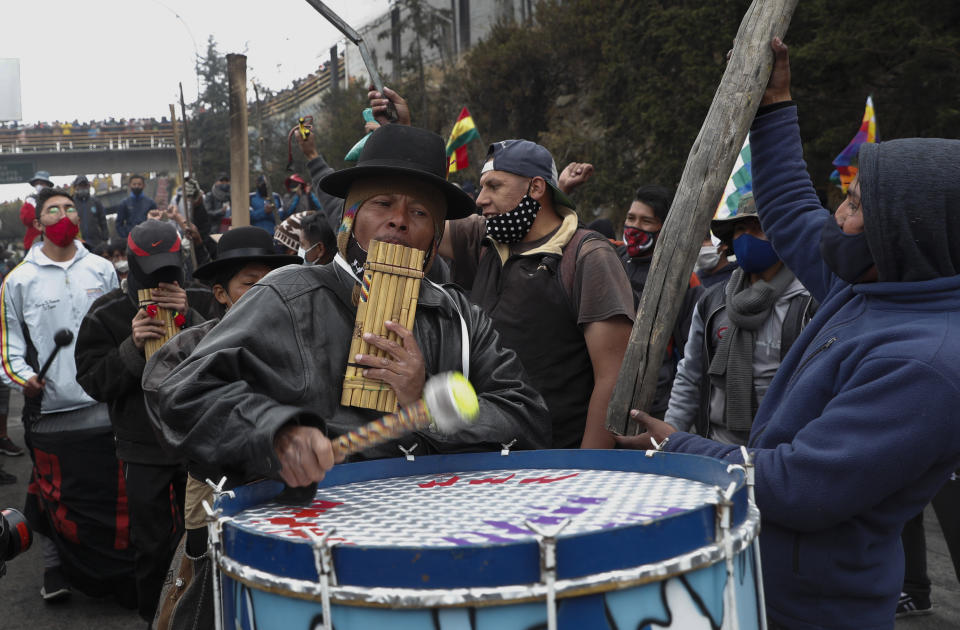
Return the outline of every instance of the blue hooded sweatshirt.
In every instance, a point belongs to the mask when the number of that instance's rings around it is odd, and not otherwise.
[[[900,533],[904,523],[923,509],[960,461],[960,260],[960,141],[912,139],[865,146],[861,151],[859,177],[867,242],[880,275],[879,282],[848,284],[830,271],[819,254],[823,222],[835,219],[821,207],[803,162],[796,108],[790,105],[756,117],[751,133],[753,185],[762,225],[780,257],[822,305],[784,360],[758,410],[748,443],[757,467],[756,499],[763,518],[760,540],[768,616],[788,628],[891,629],[904,571]],[[679,431],[671,436],[666,449],[717,457],[741,464],[740,450]]]

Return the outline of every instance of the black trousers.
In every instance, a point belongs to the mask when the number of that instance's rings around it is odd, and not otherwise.
[[[135,552],[135,569],[137,588],[138,611],[141,617],[148,621],[153,621],[164,579],[174,553],[184,531],[183,516],[184,494],[186,475],[183,467],[149,465],[128,462],[124,464],[124,473],[129,504],[131,539]]]
[[[930,597],[930,582],[927,571],[925,536],[922,511],[917,516],[906,523],[901,535],[905,559],[905,570],[903,591],[912,595]],[[944,485],[931,502],[943,533],[958,581],[960,581],[960,471],[958,471]]]

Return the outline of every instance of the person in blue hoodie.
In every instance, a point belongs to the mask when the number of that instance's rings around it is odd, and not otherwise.
[[[250,194],[250,224],[265,230],[273,235],[277,221],[276,214],[283,212],[283,204],[278,194],[269,192],[265,176],[261,175],[257,178],[255,191]]]
[[[144,194],[145,179],[140,175],[132,175],[129,179],[129,196],[119,204],[110,208],[109,213],[116,213],[116,219],[115,228],[119,237],[126,239],[133,228],[146,220],[149,211],[157,208],[155,201]]]
[[[797,109],[791,100],[787,47],[774,38],[775,65],[751,131],[754,192],[763,228],[779,255],[821,305],[784,360],[758,410],[747,445],[756,464],[756,498],[763,518],[760,540],[769,627],[810,630],[818,628],[892,629],[904,573],[900,529],[931,500],[960,461],[960,200],[960,140],[908,139],[861,145],[858,176],[834,215],[822,208],[803,161]],[[711,456],[742,464],[740,448],[679,431],[641,412],[630,413],[648,429],[643,436],[621,440],[624,446],[642,447],[643,439],[667,440],[664,450]]]

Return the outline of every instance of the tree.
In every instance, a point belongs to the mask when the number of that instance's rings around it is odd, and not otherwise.
[[[208,40],[206,54],[197,59],[197,66],[201,81],[200,99],[192,104],[193,114],[191,118],[191,140],[196,146],[193,157],[193,162],[196,173],[195,177],[207,188],[211,185],[220,173],[229,172],[229,92],[228,88],[226,56],[220,53],[212,34]]]

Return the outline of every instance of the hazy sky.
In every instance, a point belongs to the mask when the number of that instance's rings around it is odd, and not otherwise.
[[[208,36],[213,35],[222,53],[246,53],[248,77],[276,91],[290,85],[293,79],[307,75],[329,58],[329,48],[344,37],[304,0],[116,0],[42,0],[31,2],[10,0],[3,3],[4,35],[0,40],[0,58],[20,58],[22,115],[24,122],[144,117],[169,115],[169,104],[179,100],[178,82],[182,82],[187,103],[196,98],[195,52],[204,53]],[[355,29],[388,10],[388,0],[326,0],[327,4]],[[30,193],[29,186],[0,186],[0,201]]]

